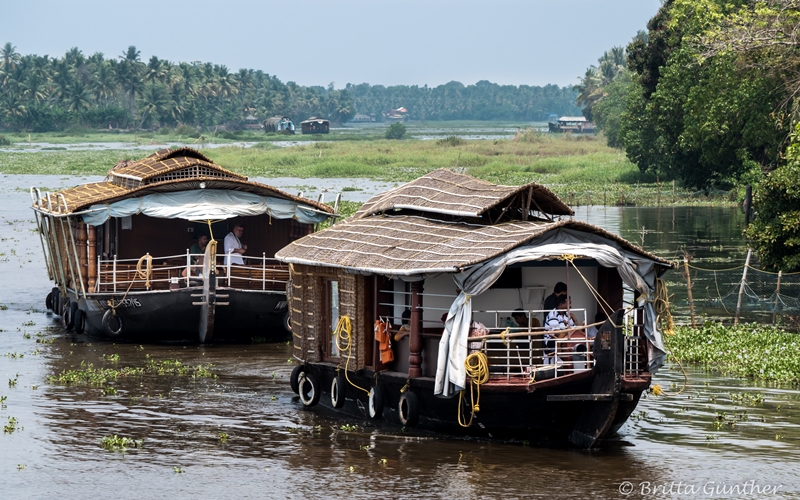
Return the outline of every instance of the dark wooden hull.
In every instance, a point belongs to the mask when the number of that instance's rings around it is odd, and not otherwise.
[[[458,412],[461,403],[461,421],[467,423],[471,414],[469,390],[464,391],[464,401],[460,402],[458,396],[447,399],[434,396],[434,379],[429,377],[408,379],[407,374],[386,371],[375,374],[369,370],[348,373],[349,382],[337,371],[338,363],[307,363],[303,369],[317,381],[320,394],[318,404],[334,410],[333,385],[338,376],[339,397],[344,397],[344,402],[336,411],[358,418],[370,418],[368,389],[378,386],[384,403],[377,420],[404,426],[400,408],[403,390],[414,393],[416,418],[413,427],[453,435],[463,435],[494,439],[514,439],[547,446],[570,445],[583,448],[595,446],[599,440],[615,434],[633,412],[643,391],[650,386],[650,374],[645,372],[634,375],[623,373],[623,335],[618,329],[599,336],[594,345],[595,365],[593,369],[531,383],[522,377],[493,379],[481,386],[479,407],[470,426],[460,426]]]
[[[281,341],[290,338],[290,333],[286,327],[287,306],[285,293],[270,291],[257,291],[222,288],[215,289],[218,296],[214,310],[209,334],[204,337],[200,335],[204,315],[209,308],[196,304],[203,301],[203,286],[169,290],[123,293],[88,293],[86,299],[80,298],[71,290],[68,295],[70,302],[76,302],[85,315],[81,326],[72,329],[96,337],[135,341],[185,341],[194,342],[250,340],[254,338],[264,341]],[[116,307],[116,313],[121,320],[120,332],[114,336],[104,325],[103,319],[109,309],[109,299],[121,304]],[[114,323],[112,329],[116,329],[119,323]]]

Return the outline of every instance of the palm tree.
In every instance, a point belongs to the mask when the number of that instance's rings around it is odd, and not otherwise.
[[[129,46],[120,58],[121,60],[116,74],[117,79],[124,90],[128,95],[127,103],[128,105],[128,120],[132,119],[135,98],[136,94],[141,93],[143,85],[142,81],[140,77],[142,70],[142,64],[140,60],[140,53],[135,46]]]
[[[16,51],[16,47],[9,42],[7,42],[0,50],[0,68],[5,72],[13,71],[20,59],[20,55]]]

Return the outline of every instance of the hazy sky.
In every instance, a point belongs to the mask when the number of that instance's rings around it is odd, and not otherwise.
[[[78,47],[86,56],[100,51],[107,57],[119,57],[130,44],[136,46],[145,62],[153,55],[175,62],[199,61],[225,65],[232,73],[241,68],[260,69],[281,79],[305,85],[326,85],[333,81],[338,89],[349,83],[425,85],[434,86],[455,80],[469,85],[481,80],[518,85],[572,85],[611,46],[627,44],[659,9],[661,0],[405,0],[272,1],[262,0],[207,1],[165,0],[30,0],[4,2],[0,45],[10,41],[21,54],[61,56],[72,47]]]

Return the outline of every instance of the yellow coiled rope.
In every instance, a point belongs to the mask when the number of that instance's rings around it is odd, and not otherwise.
[[[461,427],[471,427],[475,413],[480,411],[479,403],[480,397],[480,386],[488,381],[489,377],[488,360],[486,356],[483,352],[476,352],[466,357],[465,364],[467,376],[471,378],[470,389],[470,394],[471,414],[467,423],[463,422],[462,411],[462,403],[464,390],[460,391],[459,395],[458,412],[458,422]],[[473,392],[473,385],[477,389]],[[477,392],[477,397],[474,393]]]
[[[369,394],[369,391],[355,384],[349,379],[348,372],[349,361],[352,356],[352,349],[353,345],[352,338],[352,324],[351,319],[346,315],[341,316],[334,332],[334,336],[336,340],[336,344],[341,354],[346,352],[345,377],[349,384]],[[344,339],[346,344],[342,346],[342,340]]]
[[[143,256],[137,261],[136,268],[136,272],[122,298],[116,304],[113,298],[108,300],[107,304],[112,310],[112,314],[116,317],[116,307],[124,302],[133,284],[137,279],[145,281],[145,286],[149,291],[150,285],[150,280],[152,277],[152,256],[148,253]],[[142,266],[144,262],[146,265],[143,270]]]

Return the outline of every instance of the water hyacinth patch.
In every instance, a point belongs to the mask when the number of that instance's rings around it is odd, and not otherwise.
[[[104,385],[119,378],[132,377],[139,377],[149,375],[159,375],[190,376],[194,378],[218,378],[210,369],[214,365],[187,365],[178,360],[154,360],[148,357],[146,364],[142,367],[133,367],[129,366],[118,368],[97,368],[91,363],[81,362],[81,369],[75,370],[65,370],[60,374],[47,377],[49,383],[66,385],[78,383],[87,383],[91,385]]]
[[[708,322],[700,328],[676,327],[675,335],[664,338],[667,348],[682,362],[698,363],[728,375],[739,377],[795,384],[800,383],[800,337],[796,334],[787,332],[776,327],[747,324],[735,326],[724,326],[718,323]]]

